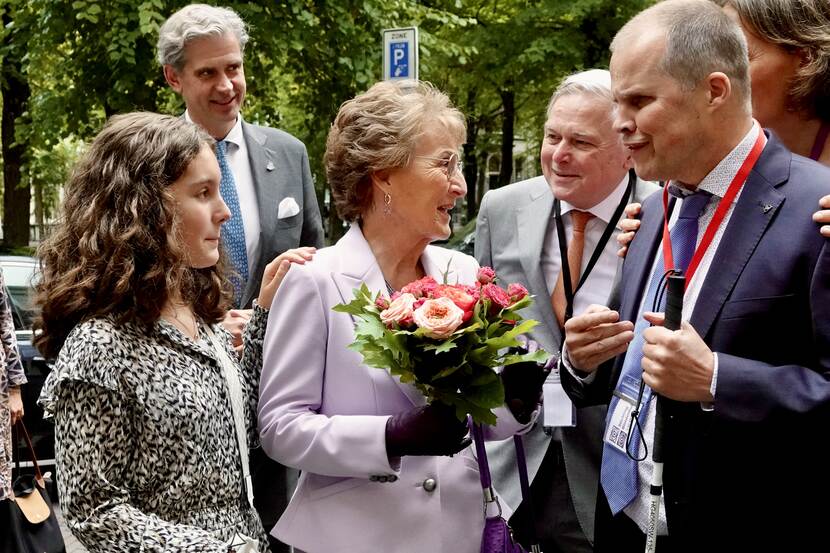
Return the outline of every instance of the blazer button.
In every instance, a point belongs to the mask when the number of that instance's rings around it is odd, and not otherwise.
[[[398,480],[398,476],[393,474],[388,476],[388,482],[392,483]]]
[[[431,478],[426,478],[423,483],[423,487],[426,492],[432,492],[436,489],[437,485],[437,483],[435,479]]]
[[[370,475],[369,480],[373,482],[377,482],[379,480],[379,476],[377,475]]]

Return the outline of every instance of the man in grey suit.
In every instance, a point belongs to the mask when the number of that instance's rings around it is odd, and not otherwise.
[[[233,216],[221,229],[224,246],[238,276],[234,282],[236,307],[249,308],[259,290],[265,266],[284,251],[301,247],[302,255],[310,258],[314,247],[323,247],[323,230],[305,145],[294,137],[280,130],[246,123],[240,114],[246,91],[242,54],[248,38],[245,24],[233,10],[193,3],[176,12],[161,26],[157,48],[158,59],[163,68],[165,78],[172,89],[182,96],[187,108],[184,117],[202,127],[217,140],[217,156],[222,174],[222,195]],[[269,460],[259,448],[250,454],[255,494],[255,505],[267,530],[271,528],[286,506],[293,483],[289,483],[285,468]],[[240,347],[242,330],[250,315],[249,309],[229,311],[223,323],[234,336]],[[276,551],[288,551],[274,540],[271,547]]]
[[[620,262],[616,255],[617,244],[613,237],[623,208],[627,202],[640,201],[658,186],[638,180],[631,169],[631,160],[619,136],[612,127],[614,109],[609,72],[602,70],[590,70],[567,77],[551,97],[540,155],[543,175],[488,192],[483,198],[477,222],[476,256],[481,264],[492,266],[502,282],[522,282],[535,297],[534,305],[526,310],[525,316],[541,321],[530,336],[548,351],[558,352],[563,342],[563,321],[598,301],[609,301]],[[533,519],[521,499],[515,453],[512,440],[488,445],[492,476],[503,501],[517,510],[510,521],[519,539],[526,544],[534,532],[546,553],[592,551],[595,512],[605,413],[603,407],[574,410],[554,372],[545,384],[543,421],[524,437],[533,503]],[[566,247],[560,247],[560,236],[565,238]]]

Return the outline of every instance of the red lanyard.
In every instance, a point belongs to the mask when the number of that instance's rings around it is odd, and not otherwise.
[[[767,141],[763,129],[759,128],[758,136],[750,152],[730,184],[705,231],[700,243],[695,250],[686,272],[685,286],[688,286],[706,251],[709,247],[719,227],[723,221],[732,203],[744,184],[750,172],[756,163]],[[669,182],[666,182],[663,191],[664,221],[662,244],[663,248],[664,266],[667,270],[674,267],[669,228],[668,223],[668,194]]]

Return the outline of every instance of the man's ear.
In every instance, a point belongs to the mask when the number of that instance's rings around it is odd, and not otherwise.
[[[706,77],[704,84],[707,88],[706,90],[707,98],[707,104],[713,108],[718,108],[727,103],[731,96],[731,82],[728,76],[721,72],[713,72]]]
[[[163,72],[165,79],[172,89],[177,93],[181,93],[182,89],[181,81],[178,72],[174,69],[172,65],[166,64],[163,67]]]

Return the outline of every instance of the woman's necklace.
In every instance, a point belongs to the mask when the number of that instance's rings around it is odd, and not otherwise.
[[[180,307],[171,307],[162,312],[162,316],[169,322],[183,333],[194,341],[198,341],[199,336],[198,327],[198,320],[196,316],[189,307],[182,306]],[[182,316],[179,317],[180,311]]]

